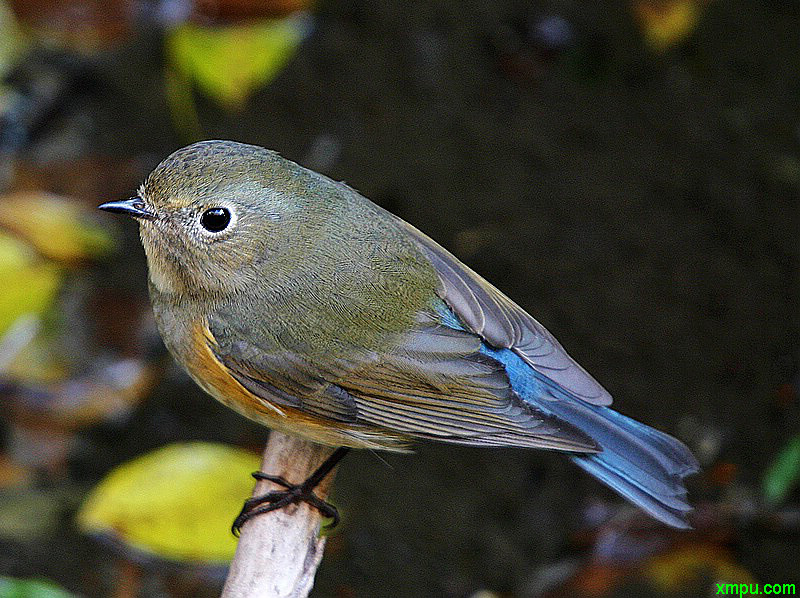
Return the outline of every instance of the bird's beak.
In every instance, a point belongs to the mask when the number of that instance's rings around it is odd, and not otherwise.
[[[98,207],[99,209],[114,213],[118,213],[127,215],[136,218],[148,220],[152,220],[156,219],[156,215],[147,209],[143,200],[138,197],[134,197],[127,200],[106,202]]]

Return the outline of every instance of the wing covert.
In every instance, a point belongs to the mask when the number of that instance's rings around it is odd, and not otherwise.
[[[613,402],[610,394],[587,372],[571,358],[561,345],[545,327],[484,279],[423,233],[395,216],[396,221],[408,231],[417,241],[430,260],[439,276],[440,284],[439,294],[468,329],[479,335],[494,347],[511,349],[533,368],[579,399],[595,405],[609,405]]]

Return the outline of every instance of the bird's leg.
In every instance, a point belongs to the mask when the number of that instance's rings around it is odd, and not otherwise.
[[[246,500],[240,513],[236,518],[232,526],[232,533],[238,537],[241,527],[251,518],[260,514],[280,509],[292,504],[306,502],[318,510],[325,517],[333,520],[325,527],[332,528],[339,523],[339,515],[337,510],[334,506],[318,497],[313,491],[317,486],[333,469],[344,456],[349,452],[349,448],[339,447],[303,482],[299,484],[293,484],[281,477],[258,472],[252,474],[256,480],[267,480],[286,488],[285,490],[270,491],[263,495]]]

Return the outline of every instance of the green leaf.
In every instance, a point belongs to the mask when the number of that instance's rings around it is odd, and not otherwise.
[[[768,468],[762,481],[762,489],[765,500],[772,505],[776,505],[782,502],[800,479],[800,433],[792,438]]]
[[[308,29],[307,16],[301,15],[252,23],[213,27],[187,22],[175,28],[167,36],[167,51],[171,62],[180,74],[196,85],[208,96],[228,108],[241,108],[251,93],[269,82],[282,70],[304,38]]]
[[[58,265],[40,259],[29,245],[15,238],[0,232],[0,277],[4,282],[3,291],[0,295],[0,337],[2,337],[19,318],[30,315],[41,316],[51,304],[59,289],[62,277],[62,270]]]
[[[14,15],[7,2],[0,2],[0,75],[4,76],[15,63],[28,44],[15,20]],[[0,83],[0,91],[5,87],[4,83]]]
[[[18,579],[7,577],[0,577],[0,598],[74,598],[75,595],[68,592],[62,589],[50,582],[42,580],[24,579]]]
[[[231,534],[230,527],[244,500],[250,496],[254,483],[250,474],[259,468],[259,456],[244,450],[215,443],[192,442],[168,445],[119,466],[97,485],[86,499],[77,516],[79,526],[85,533],[111,535],[133,548],[168,559],[187,562],[223,563],[232,559],[237,539]]]

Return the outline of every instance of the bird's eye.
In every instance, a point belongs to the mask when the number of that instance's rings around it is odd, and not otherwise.
[[[210,232],[215,233],[223,231],[229,224],[231,220],[231,213],[227,208],[217,207],[208,209],[201,215],[200,222],[204,229]]]

